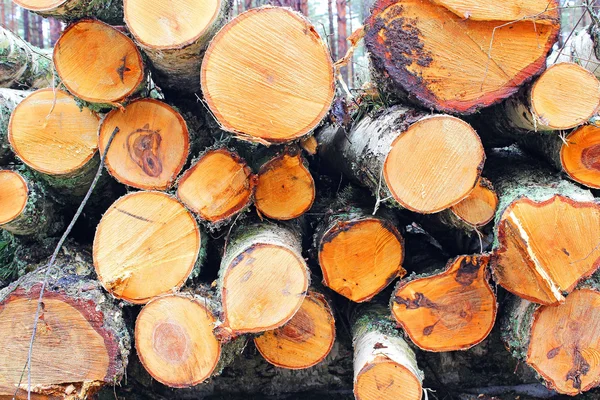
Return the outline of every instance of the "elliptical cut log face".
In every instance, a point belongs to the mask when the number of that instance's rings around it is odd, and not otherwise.
[[[445,271],[429,276],[406,282],[400,282],[391,300],[392,314],[396,320],[405,330],[416,345],[424,350],[440,352],[444,351],[465,350],[479,343],[487,337],[494,325],[497,308],[496,298],[488,282],[487,266],[490,258],[488,254],[479,256],[461,256],[449,262]]]
[[[133,192],[117,200],[104,215],[97,228],[93,246],[94,264],[99,279],[105,289],[118,298],[137,304],[147,303],[151,298],[181,287],[190,275],[198,257],[200,246],[200,231],[193,216],[174,198],[161,192]]]
[[[288,9],[276,7],[261,7],[244,12],[223,27],[211,42],[204,56],[201,71],[201,84],[205,100],[216,118],[224,129],[248,140],[272,143],[281,143],[301,138],[317,126],[328,111],[334,96],[334,85],[333,66],[329,52],[314,28],[303,16]]]
[[[135,344],[137,353],[143,365],[153,378],[170,387],[180,388],[194,386],[208,379],[213,373],[221,356],[221,345],[213,333],[216,319],[211,310],[206,307],[206,299],[179,294],[162,296],[154,299],[144,306],[137,318],[135,326]]]
[[[600,189],[600,129],[594,125],[585,125],[571,132],[565,139],[565,143],[561,144],[560,157],[563,170],[574,180],[589,187],[593,188]]]
[[[26,181],[16,172],[7,170],[0,170],[0,229],[4,225],[13,221],[21,215],[24,210],[28,200],[29,192]]]
[[[383,92],[414,100],[429,108],[451,113],[472,113],[508,97],[517,91],[519,86],[544,69],[546,56],[556,40],[559,31],[558,2],[554,0],[533,0],[516,4],[512,2],[500,2],[408,0],[378,0],[367,22],[366,45]]]
[[[304,369],[315,365],[322,361],[329,353],[335,341],[335,322],[333,313],[327,301],[323,295],[313,291],[309,291],[306,296],[302,305],[291,320],[281,327],[275,330],[269,331],[254,339],[257,349],[268,362],[279,367],[289,369]]]
[[[185,163],[187,159],[189,150],[189,136],[187,126],[181,115],[165,103],[152,99],[141,99],[127,105],[124,110],[116,109],[108,113],[101,124],[99,134],[99,146],[102,154],[115,128],[120,128],[106,157],[106,166],[111,175],[123,184],[142,189],[166,190],[172,186]]]
[[[83,100],[93,103],[118,103],[134,93],[141,84],[144,78],[144,67],[140,52],[131,39],[113,27],[96,20],[81,20],[68,27],[61,36],[55,46],[53,59],[58,74],[62,82],[73,95]]]
[[[474,227],[478,227],[483,226],[490,222],[494,217],[498,206],[498,197],[491,184],[487,179],[481,178],[471,193],[464,199],[450,208],[450,210],[455,216],[468,225]]]

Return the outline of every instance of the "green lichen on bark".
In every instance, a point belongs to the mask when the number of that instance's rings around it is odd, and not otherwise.
[[[53,64],[51,51],[40,49],[31,45],[7,29],[0,27],[0,87],[8,87],[24,89],[35,88],[42,88],[52,86],[53,80]]]
[[[60,5],[49,10],[41,11],[31,11],[45,17],[52,17],[69,23],[84,18],[92,17],[113,25],[123,25],[123,2],[118,0],[66,0]]]

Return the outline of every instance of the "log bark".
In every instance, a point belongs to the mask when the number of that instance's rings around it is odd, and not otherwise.
[[[491,256],[486,255],[461,256],[449,261],[444,269],[399,282],[391,299],[392,314],[396,320],[405,330],[415,345],[424,350],[437,352],[465,350],[478,344],[488,336],[495,322],[497,307],[496,297],[488,281],[489,277],[487,267]]]
[[[397,227],[398,222],[393,213],[385,209],[379,210],[377,215],[373,215],[373,211],[362,206],[364,199],[360,198],[362,192],[351,189],[344,189],[315,229],[314,246],[323,276],[323,284],[343,296],[355,302],[369,301],[397,278],[405,275],[407,271],[403,268],[404,252],[404,240]]]
[[[223,310],[222,323],[219,328],[223,336],[237,336],[241,334],[261,332],[278,328],[290,320],[301,306],[307,291],[310,279],[306,264],[302,255],[300,231],[291,225],[285,226],[272,223],[258,223],[239,227],[233,231],[226,245],[220,267],[218,285]]]
[[[182,0],[168,3],[160,1],[149,2],[144,0],[124,0],[125,19],[131,33],[150,61],[150,65],[153,73],[153,81],[165,91],[170,92],[200,92],[200,77],[199,73],[201,61],[209,42],[219,29],[224,25],[232,7],[232,0],[217,0],[209,2],[194,2]]]
[[[204,56],[201,71],[201,84],[205,101],[223,129],[246,140],[264,143],[284,143],[306,136],[318,125],[329,109],[334,96],[333,65],[328,51],[315,29],[303,16],[288,9],[276,7],[263,7],[252,9],[240,15],[223,27],[211,42]]]
[[[32,394],[78,398],[90,396],[102,386],[118,383],[124,375],[130,349],[130,338],[121,311],[112,299],[103,292],[98,282],[92,279],[93,270],[85,254],[71,250],[63,250],[51,272],[43,299],[43,304],[32,354]],[[0,367],[0,395],[12,396],[18,387],[20,398],[27,389],[27,378],[17,387],[27,356],[40,289],[45,278],[45,270],[41,267],[0,291],[0,342],[8,357],[3,357]]]
[[[600,385],[600,369],[595,361],[594,355],[599,351],[600,337],[598,326],[600,319],[600,286],[597,279],[590,279],[582,284],[567,297],[564,303],[554,306],[536,304],[517,297],[507,310],[507,316],[503,323],[503,339],[513,355],[533,368],[545,384],[560,393],[575,396]]]
[[[318,132],[319,153],[329,164],[360,184],[369,188],[379,201],[386,200],[389,204],[406,208],[412,211],[427,214],[441,211],[456,204],[468,196],[478,181],[485,158],[482,144],[476,132],[466,123],[454,117],[446,115],[430,116],[424,112],[401,106],[395,106],[373,115],[367,115],[351,127],[348,132],[341,127],[331,124]]]
[[[189,155],[190,141],[187,125],[181,114],[165,103],[152,99],[140,99],[130,103],[123,109],[114,109],[105,116],[99,128],[99,146],[102,154],[115,128],[119,128],[106,158],[106,167],[110,174],[121,183],[140,189],[151,190],[167,190],[172,187],[185,164]]]
[[[595,24],[591,24],[575,33],[564,45],[551,53],[547,60],[548,65],[564,62],[571,62],[579,64],[600,79],[600,54],[597,49],[598,35],[598,29]]]
[[[335,342],[336,332],[334,314],[329,302],[323,294],[311,289],[307,293],[301,306],[292,319],[281,327],[264,333],[254,339],[255,346],[263,357],[270,363],[280,368],[293,369],[305,369],[315,366],[328,356]]]
[[[415,353],[394,326],[386,309],[371,305],[358,311],[352,328],[354,353],[354,395],[357,400],[376,399],[388,399],[399,398],[420,400],[422,396],[423,373],[418,367]]]
[[[67,22],[71,22],[85,18],[93,17],[113,25],[122,25],[123,21],[123,7],[122,2],[115,0],[98,0],[94,1],[80,0],[54,0],[41,2],[34,0],[15,0],[15,3],[28,10],[44,17],[52,17]]]
[[[514,294],[532,301],[544,304],[557,304],[565,301],[565,293],[572,291],[579,281],[593,273],[600,265],[600,250],[597,239],[600,235],[600,205],[589,192],[533,163],[514,148],[492,152],[489,175],[494,181],[500,201],[496,219],[494,254],[492,260],[492,269],[495,281]]]
[[[377,81],[383,93],[412,101],[435,110],[457,114],[470,114],[510,96],[515,93],[522,84],[543,71],[547,54],[556,40],[559,31],[558,2],[542,0],[532,1],[519,1],[517,7],[492,6],[473,0],[467,1],[445,0],[433,2],[423,2],[416,0],[378,0],[366,22],[367,28],[365,43],[369,52]]]
[[[52,65],[52,57],[50,52],[33,46],[4,27],[0,27],[0,55],[2,58],[0,65],[0,87],[4,87],[26,89],[44,88],[52,85],[53,80]]]
[[[99,118],[87,108],[80,108],[75,99],[66,92],[56,89],[47,88],[35,91],[19,103],[12,113],[8,129],[8,138],[14,152],[23,163],[36,172],[51,186],[60,191],[68,191],[70,196],[81,198],[87,190],[97,170],[99,162],[97,137]]]
[[[8,138],[8,129],[10,117],[14,109],[29,93],[29,92],[19,90],[7,89],[2,88],[0,91],[0,165],[7,165],[14,157],[14,153],[12,152]]]
[[[53,59],[56,70],[62,82],[73,95],[85,101],[92,103],[97,103],[97,107],[123,102],[140,88],[144,82],[145,74],[144,65],[140,52],[131,39],[113,27],[96,20],[85,19],[70,25],[63,33],[54,48]]]
[[[256,184],[256,177],[247,164],[235,151],[226,148],[214,147],[206,150],[188,170],[184,172],[178,182],[177,196],[184,204],[204,221],[211,230],[217,229],[225,225],[236,215],[247,209],[252,202]]]
[[[155,297],[172,291],[181,287],[189,277],[197,261],[201,243],[201,234],[194,218],[175,198],[162,192],[133,192],[118,199],[103,216],[97,228],[93,246],[94,264],[99,280],[107,291],[117,298],[136,304],[143,304]]]

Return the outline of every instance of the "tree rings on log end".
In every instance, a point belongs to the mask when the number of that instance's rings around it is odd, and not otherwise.
[[[592,188],[600,189],[600,129],[594,125],[585,125],[575,130],[568,135],[565,140],[566,143],[562,145],[560,153],[563,170],[574,180],[582,184]]]
[[[26,181],[22,178],[20,174],[16,172],[8,170],[0,170],[0,227],[4,224],[8,223],[19,217],[24,210],[28,200],[29,192]]]

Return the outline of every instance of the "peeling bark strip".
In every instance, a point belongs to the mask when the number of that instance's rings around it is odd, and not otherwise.
[[[127,26],[138,44],[149,59],[153,75],[153,79],[163,90],[172,91],[198,92],[200,88],[200,65],[209,42],[226,21],[232,5],[232,0],[212,0],[208,1],[188,0],[179,0],[167,2],[158,0],[154,1],[144,0],[125,0],[123,4]]]
[[[69,26],[63,33],[55,46],[53,58],[56,70],[62,82],[73,95],[87,102],[103,105],[121,102],[136,92],[140,87],[144,79],[145,74],[143,61],[139,51],[131,39],[113,27],[96,20],[87,20],[83,19]]]
[[[583,283],[567,297],[564,303],[556,306],[542,306],[517,298],[510,308],[503,326],[504,330],[503,339],[515,357],[525,362],[536,371],[548,387],[564,394],[575,396],[600,385],[600,366],[597,360],[597,355],[600,350],[600,294],[598,282],[594,279]]]
[[[348,131],[335,125],[329,125],[318,132],[319,153],[329,164],[360,184],[369,188],[379,201],[387,201],[391,204],[424,214],[439,212],[458,203],[469,195],[477,183],[485,160],[484,150],[478,135],[466,122],[448,115],[430,115],[424,112],[402,106],[395,106],[378,113],[366,116],[354,124]]]
[[[0,27],[0,54],[2,58],[2,63],[0,67],[0,87],[11,87],[17,89],[33,89],[51,86],[53,81],[52,70],[52,56],[50,51],[37,48],[26,42],[4,27]]]
[[[221,263],[218,283],[223,311],[223,323],[218,329],[225,335],[237,336],[244,333],[261,332],[278,328],[290,320],[302,305],[309,283],[309,276],[306,264],[301,253],[301,238],[299,232],[289,226],[279,225],[267,222],[236,228],[227,243]]]
[[[378,0],[368,21],[365,40],[381,91],[440,111],[459,114],[469,114],[495,103],[515,93],[521,85],[544,69],[546,55],[556,40],[559,31],[558,2],[545,0],[518,1],[519,5],[514,7],[488,3],[484,5],[474,0],[464,1]]]
[[[42,1],[36,0],[15,0],[15,3],[28,10],[45,17],[52,17],[66,22],[70,22],[88,17],[92,17],[113,25],[122,25],[123,21],[123,9],[122,2],[117,0],[46,0]]]
[[[198,257],[201,241],[201,234],[194,218],[175,198],[161,192],[133,192],[118,199],[103,216],[97,228],[93,246],[94,264],[99,280],[108,292],[118,298],[136,304],[144,304],[156,296],[170,292],[181,287],[191,274]]]
[[[71,396],[81,398],[93,395],[101,386],[117,384],[125,374],[130,348],[130,338],[120,310],[112,298],[104,293],[98,282],[92,278],[93,272],[87,255],[64,249],[56,263],[46,288],[32,358],[32,393],[53,396]],[[0,395],[13,396],[27,357],[40,288],[44,280],[45,270],[39,268],[0,292],[0,343],[7,356],[0,359]],[[20,388],[26,391],[28,386],[25,382]]]
[[[180,113],[165,103],[152,99],[142,99],[131,102],[123,109],[115,109],[107,114],[100,125],[99,136],[99,146],[102,152],[114,128],[118,126],[120,130],[114,139],[114,144],[108,152],[106,163],[109,173],[121,183],[137,188],[151,190],[166,190],[172,187],[188,158],[190,142],[188,129],[186,123]]]
[[[267,332],[254,339],[255,344],[258,350],[267,361],[276,366],[289,369],[303,369],[311,367],[324,360],[331,350],[336,337],[335,322],[332,309],[324,296],[316,291],[309,290],[301,306],[292,319],[280,328]]]
[[[441,352],[467,349],[479,343],[487,337],[494,325],[497,309],[496,298],[488,282],[487,266],[489,262],[489,254],[478,256],[460,256],[448,262],[446,270],[405,282],[400,281],[391,300],[392,315],[405,330],[416,345],[424,350]]]
[[[543,304],[553,304],[565,302],[564,293],[570,293],[580,281],[593,273],[600,267],[600,204],[596,202],[590,192],[561,179],[542,167],[531,165],[531,161],[514,151],[503,151],[490,155],[491,165],[502,166],[502,172],[490,168],[500,199],[500,204],[496,219],[496,238],[495,249],[492,259],[493,278],[506,289],[523,298]],[[578,232],[577,241],[573,239],[571,232]]]
[[[360,307],[355,317],[352,330],[354,353],[354,394],[357,400],[378,399],[384,399],[388,400],[400,398],[409,400],[420,400],[422,396],[423,373],[419,370],[414,352],[403,338],[392,322],[386,309],[377,305],[369,305]]]

